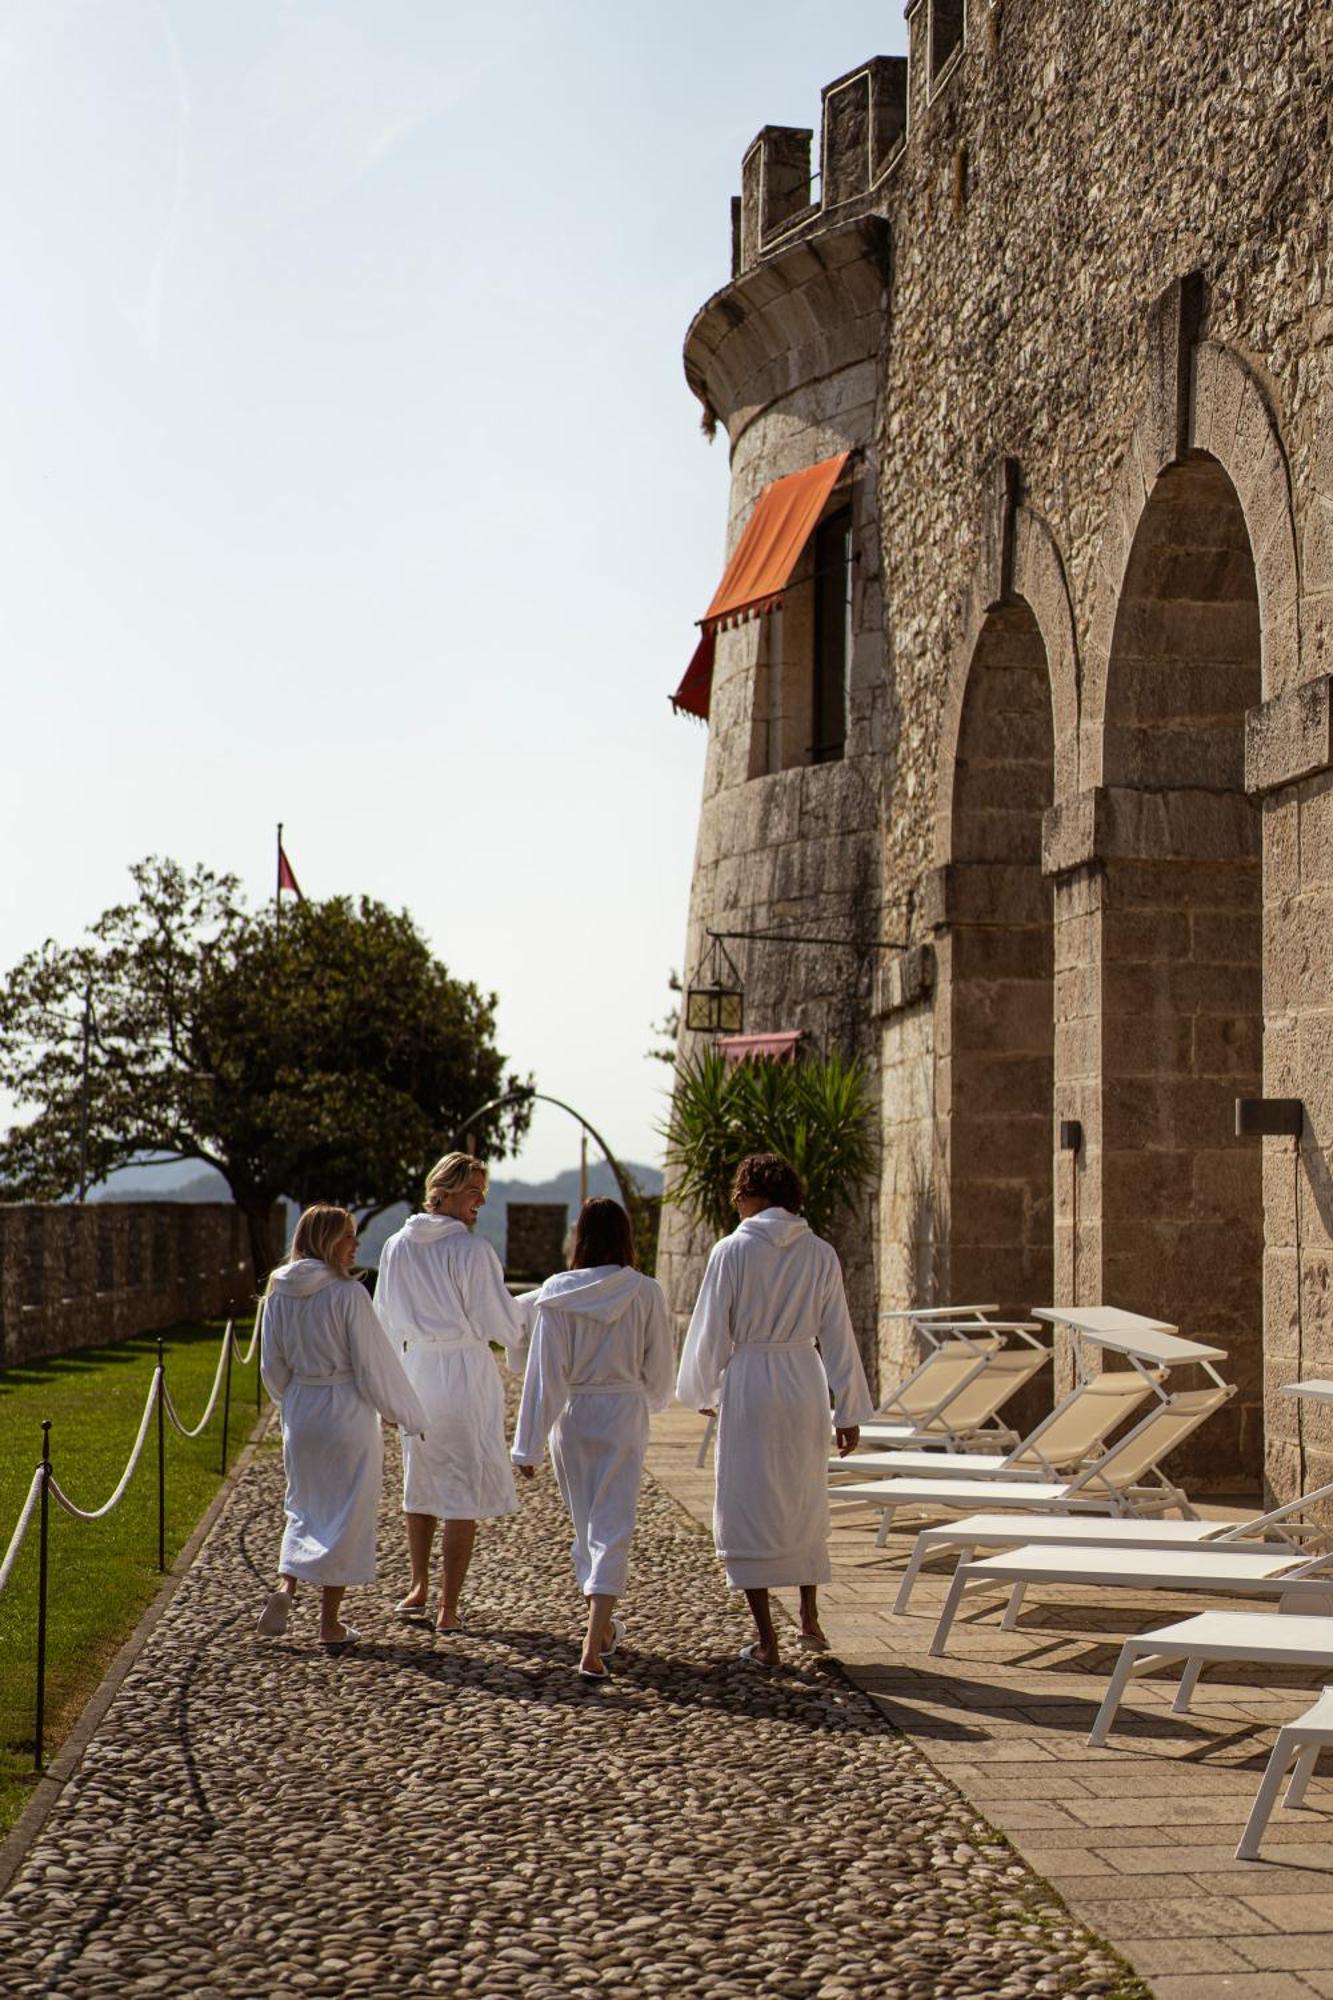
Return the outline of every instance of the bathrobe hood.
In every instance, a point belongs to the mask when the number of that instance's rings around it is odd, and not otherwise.
[[[455,1218],[420,1212],[409,1216],[403,1226],[402,1234],[415,1244],[429,1243],[455,1232],[467,1233],[465,1224]]]
[[[743,1219],[734,1234],[754,1238],[768,1243],[778,1249],[786,1249],[809,1233],[809,1225],[804,1218],[779,1207],[771,1207],[751,1217]]]
[[[279,1268],[271,1276],[271,1289],[289,1298],[310,1296],[331,1284],[346,1282],[321,1259],[302,1258]]]
[[[624,1314],[643,1281],[639,1273],[629,1266],[604,1266],[558,1273],[546,1281],[537,1296],[537,1303],[563,1312],[574,1313],[604,1323],[614,1322]]]

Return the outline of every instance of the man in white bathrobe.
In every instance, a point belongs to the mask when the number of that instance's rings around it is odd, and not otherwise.
[[[677,1389],[681,1402],[718,1415],[714,1536],[730,1586],[745,1591],[758,1636],[741,1657],[767,1670],[781,1659],[768,1595],[772,1587],[799,1587],[802,1644],[821,1651],[828,1646],[818,1618],[817,1585],[831,1579],[827,1466],[831,1404],[839,1452],[852,1452],[873,1407],[849,1317],[837,1255],[798,1214],[805,1195],[798,1174],[781,1156],[760,1154],[743,1159],[731,1188],[740,1226],[713,1248],[682,1353]]]
[[[435,1630],[443,1635],[461,1630],[460,1599],[474,1547],[477,1520],[512,1514],[518,1505],[505,1434],[504,1398],[490,1343],[503,1345],[510,1367],[521,1372],[528,1337],[524,1319],[505,1286],[501,1263],[490,1243],[472,1233],[487,1189],[487,1168],[470,1155],[454,1151],[437,1163],[427,1178],[425,1212],[412,1215],[383,1249],[374,1303],[429,1419],[425,1437],[404,1437],[404,1506],[411,1571],[411,1587],[397,1609],[406,1619],[420,1622],[426,1615],[431,1557],[437,1521],[443,1524],[443,1571]]]

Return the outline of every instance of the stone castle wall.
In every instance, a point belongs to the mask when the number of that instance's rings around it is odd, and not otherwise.
[[[81,1205],[0,1204],[0,1367],[161,1330],[177,1322],[246,1311],[254,1304],[255,1286],[244,1216],[234,1205],[218,1203],[110,1202]]]
[[[1228,1349],[1237,1396],[1183,1461],[1194,1475],[1267,1479],[1280,1493],[1333,1475],[1333,1433],[1278,1392],[1296,1374],[1332,1373],[1333,843],[1329,670],[1333,663],[1333,172],[1327,142],[1333,18],[1312,0],[1207,0],[1186,10],[1048,0],[969,0],[960,48],[942,62],[939,37],[958,13],[922,0],[909,13],[910,61],[875,60],[825,90],[818,205],[801,170],[808,134],[766,127],[744,159],[732,278],[690,328],[686,374],[733,441],[732,539],[762,484],[847,442],[862,444],[874,502],[857,516],[871,577],[855,685],[864,726],[844,765],[754,780],[745,766],[747,708],[762,680],[762,625],[721,641],[687,963],[708,923],[864,919],[908,948],[844,987],[843,1043],[871,1053],[882,1089],[884,1165],[858,1284],[862,1346],[890,1377],[904,1359],[875,1313],[930,1296],[992,1298],[1008,1307],[1105,1300],[1152,1313]],[[776,954],[744,965],[750,1027],[797,1027],[818,1014],[811,967]],[[1302,1142],[1234,1139],[1233,1099],[1265,1092],[1305,1101]],[[678,1255],[667,1279],[683,1307],[693,1267]],[[1059,1121],[1077,1121],[1080,1144],[1058,1147]]]

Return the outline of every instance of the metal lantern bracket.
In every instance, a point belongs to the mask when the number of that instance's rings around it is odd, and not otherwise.
[[[888,951],[895,952],[907,949],[900,941],[800,935],[769,929],[722,931],[708,929],[709,949],[704,966],[685,990],[684,1026],[692,1032],[738,1034],[743,1032],[744,992],[739,970],[727,947],[728,941],[753,941],[791,945],[841,948],[859,952]]]

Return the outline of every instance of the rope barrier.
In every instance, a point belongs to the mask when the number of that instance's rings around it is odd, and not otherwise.
[[[51,1497],[72,1518],[91,1523],[108,1517],[125,1495],[143,1452],[153,1412],[157,1411],[157,1516],[158,1570],[165,1571],[165,1488],[164,1413],[182,1438],[197,1439],[208,1425],[225,1386],[220,1475],[225,1476],[230,1414],[231,1365],[234,1358],[244,1368],[255,1358],[263,1311],[258,1313],[245,1355],[238,1354],[234,1320],[227,1320],[212,1386],[202,1418],[194,1427],[184,1426],[175,1408],[166,1381],[163,1340],[157,1337],[157,1360],[132,1450],[114,1491],[98,1509],[83,1509],[70,1499],[54,1476],[49,1449],[51,1419],[42,1420],[43,1452],[0,1567],[0,1595],[7,1588],[34,1514],[40,1512],[34,1770],[43,1768],[49,1556],[49,1504]],[[261,1378],[256,1370],[257,1407]]]
[[[221,1388],[227,1359],[233,1341],[232,1324],[229,1320],[227,1329],[224,1334],[212,1388],[202,1417],[196,1426],[188,1428],[184,1425],[175,1408],[170,1391],[164,1384],[163,1393],[167,1415],[180,1436],[187,1439],[193,1439],[199,1436],[211,1420]]]
[[[124,1496],[143,1451],[155,1403],[160,1392],[168,1415],[178,1433],[186,1439],[197,1439],[212,1418],[223,1379],[228,1349],[232,1347],[237,1365],[247,1367],[254,1358],[260,1327],[258,1317],[245,1354],[235,1351],[237,1346],[233,1320],[227,1322],[209,1401],[200,1422],[191,1429],[183,1425],[175,1409],[161,1366],[156,1367],[128,1462],[110,1498],[95,1510],[77,1507],[52,1474],[49,1484],[50,1493],[69,1516],[89,1522],[106,1518]],[[44,1468],[38,1465],[0,1566],[0,1595],[9,1584],[28,1529],[39,1502]]]
[[[149,1422],[159,1393],[164,1391],[163,1369],[156,1367],[131,1455],[111,1497],[99,1509],[87,1510],[77,1507],[64,1492],[55,1477],[51,1475],[49,1482],[51,1493],[66,1513],[79,1520],[92,1521],[102,1519],[112,1511],[124,1494],[136,1468],[147,1436]]]
[[[38,1502],[43,1478],[43,1469],[40,1464],[35,1470],[25,1502],[3,1560],[0,1564],[0,1594],[7,1587],[28,1527]]]
[[[249,1344],[244,1354],[236,1353],[235,1357],[237,1365],[244,1367],[249,1365],[254,1356],[256,1347],[260,1337],[263,1316],[262,1305],[255,1317]],[[234,1350],[236,1339],[233,1321],[229,1320],[227,1326],[227,1334],[231,1338]]]

